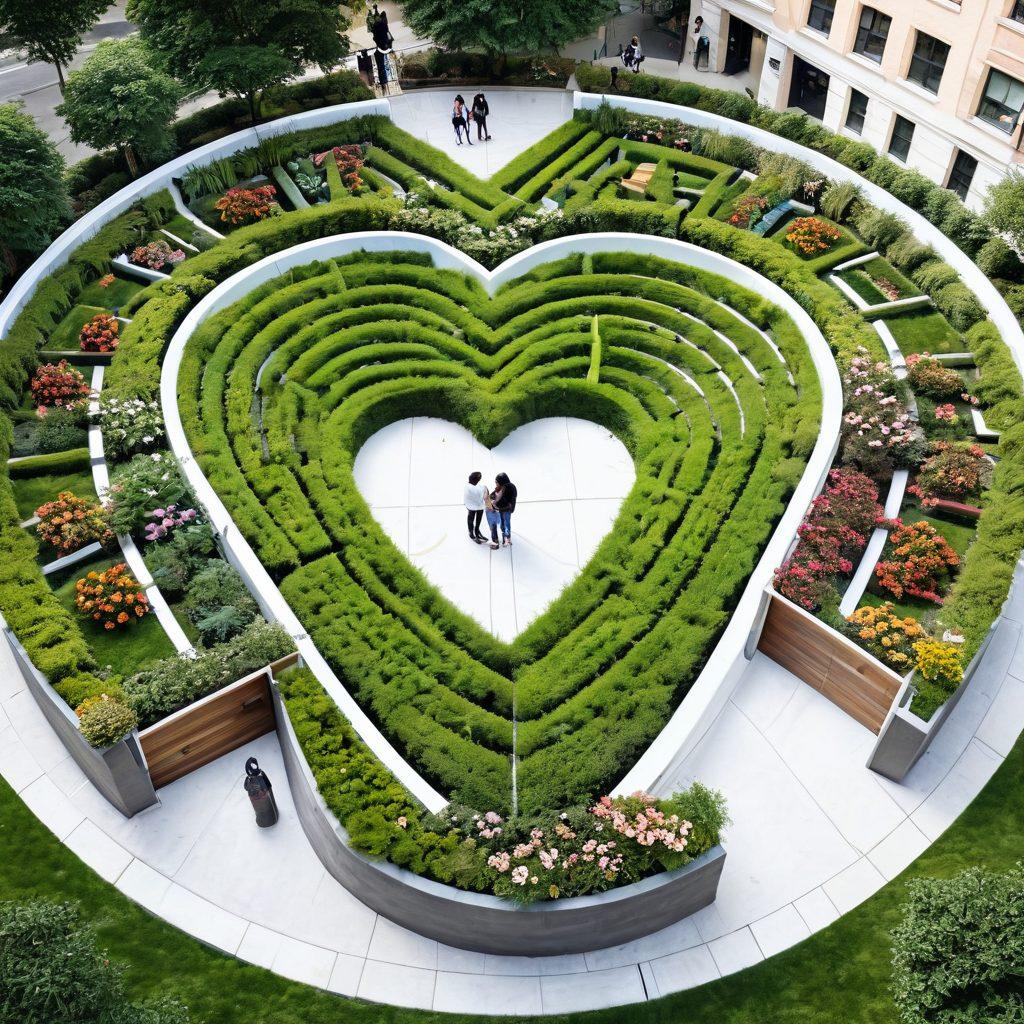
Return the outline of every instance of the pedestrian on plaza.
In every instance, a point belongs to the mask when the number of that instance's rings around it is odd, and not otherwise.
[[[467,512],[467,523],[469,538],[477,544],[484,543],[485,539],[480,529],[480,525],[486,506],[485,497],[488,493],[487,486],[482,483],[482,474],[478,471],[474,471],[469,476],[464,489],[464,502]]]
[[[502,546],[511,546],[511,517],[516,507],[518,492],[516,487],[505,473],[500,473],[495,477],[496,488],[491,497],[495,508],[499,512],[502,540]]]
[[[471,109],[472,118],[476,124],[478,132],[478,141],[491,141],[491,136],[488,131],[487,124],[487,118],[489,115],[489,106],[483,93],[479,93],[474,96]]]
[[[490,545],[491,550],[499,548],[498,535],[498,528],[500,524],[500,514],[496,508],[490,491],[484,486],[485,517],[490,531],[491,540]]]
[[[639,73],[641,65],[645,58],[642,52],[642,48],[638,36],[634,35],[629,43],[623,52],[622,57],[623,64],[635,74]]]
[[[452,113],[452,123],[455,133],[458,145],[462,145],[462,132],[465,132],[465,140],[470,146],[472,145],[468,126],[468,121],[472,116],[466,107],[464,98],[460,94],[455,97]]]

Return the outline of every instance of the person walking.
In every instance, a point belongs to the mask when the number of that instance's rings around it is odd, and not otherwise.
[[[479,529],[485,509],[485,497],[488,488],[482,482],[482,473],[475,471],[469,475],[464,491],[464,501],[467,511],[467,523],[469,538],[476,543],[485,543],[485,538]]]
[[[505,473],[499,473],[496,477],[496,490],[492,498],[496,509],[499,513],[502,538],[502,546],[511,546],[511,517],[515,510],[518,492],[516,487]]]
[[[498,535],[498,528],[500,524],[500,514],[495,507],[493,498],[489,490],[484,486],[485,517],[490,531],[491,540],[490,545],[491,550],[499,548]]]
[[[640,72],[641,64],[645,58],[642,52],[642,48],[638,36],[634,35],[629,43],[623,52],[622,57],[623,64],[635,74]]]
[[[478,132],[478,141],[490,141],[492,137],[489,133],[487,126],[487,118],[489,115],[489,106],[483,93],[479,93],[474,96],[472,104],[471,111],[472,117],[476,124]]]
[[[466,142],[470,145],[472,145],[469,132],[467,114],[469,113],[466,108],[465,101],[460,93],[455,99],[452,114],[452,122],[455,132],[458,145],[462,145],[462,138],[461,134],[464,130]]]

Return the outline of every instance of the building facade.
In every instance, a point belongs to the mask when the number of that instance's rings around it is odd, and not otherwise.
[[[979,207],[989,186],[1023,161],[1021,115],[1024,108],[1024,0],[701,0],[696,1],[692,13],[704,17],[703,31],[710,41],[710,69],[729,74],[749,73],[757,84],[757,100],[774,109],[802,109],[839,133],[865,141],[900,164],[918,170],[961,195],[973,207]]]

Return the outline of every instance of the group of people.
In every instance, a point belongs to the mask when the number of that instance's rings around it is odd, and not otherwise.
[[[702,57],[706,66],[710,45],[710,41],[704,30],[704,18],[698,15],[694,20],[694,26],[693,30],[694,40],[693,62],[695,68],[699,68]],[[626,69],[630,70],[635,74],[640,72],[642,63],[646,60],[638,35],[633,35],[630,41],[621,51],[621,60]],[[685,46],[685,22],[680,28],[680,52],[679,59],[681,62]],[[618,68],[612,68],[613,84],[618,72]]]
[[[458,145],[463,145],[462,136],[464,132],[466,143],[471,145],[469,125],[475,122],[477,129],[478,141],[490,141],[492,137],[489,133],[487,125],[487,119],[489,115],[489,106],[483,93],[479,93],[474,96],[471,106],[467,107],[465,100],[461,94],[455,97],[452,113],[452,122]]]
[[[497,474],[493,491],[484,483],[480,471],[474,471],[469,475],[464,494],[464,501],[467,512],[467,526],[470,540],[478,544],[488,543],[481,530],[481,523],[485,515],[490,532],[490,549],[511,546],[511,517],[516,507],[518,490],[505,473]],[[501,544],[499,545],[499,526],[501,534]]]

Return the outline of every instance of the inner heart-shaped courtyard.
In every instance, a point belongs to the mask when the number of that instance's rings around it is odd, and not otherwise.
[[[428,417],[399,421],[376,432],[360,449],[354,467],[354,480],[376,518],[396,546],[455,605],[502,641],[511,641],[549,605],[586,564],[613,523],[636,477],[631,458],[623,443],[605,428],[580,418],[552,417],[521,426],[490,451],[460,425]],[[482,472],[483,482],[494,492],[496,474],[505,473],[517,486],[518,499],[513,519],[513,544],[494,550],[470,539],[462,493],[470,472]],[[492,533],[485,520],[478,525],[489,541]],[[501,540],[497,525],[492,535]]]
[[[464,257],[436,266],[432,253],[402,251],[399,240],[387,251],[352,251],[282,272],[276,261],[248,291],[233,285],[230,298],[191,330],[176,377],[180,418],[200,468],[338,680],[414,769],[453,801],[477,808],[531,812],[578,803],[613,786],[641,756],[692,686],[725,627],[817,443],[822,401],[818,373],[801,332],[787,314],[755,292],[694,266],[632,251],[576,252],[494,277]],[[522,494],[512,522],[512,548],[494,551],[469,541],[461,495],[470,471],[508,473]]]

